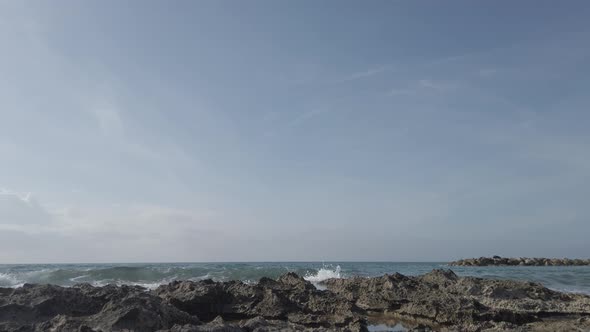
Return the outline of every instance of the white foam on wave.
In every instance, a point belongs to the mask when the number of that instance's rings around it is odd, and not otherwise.
[[[178,280],[178,276],[175,275],[173,276],[156,281],[152,282],[146,281],[138,281],[116,280],[111,279],[97,280],[90,283],[94,286],[100,287],[112,284],[119,286],[125,285],[132,286],[140,286],[148,289],[153,290],[157,288],[162,285],[166,285],[174,281]],[[209,274],[198,277],[194,277],[187,280],[195,281],[202,280],[209,278]]]
[[[212,278],[210,274],[208,273],[202,276],[192,277],[187,280],[192,281],[199,281],[207,279],[211,279]]]
[[[154,290],[161,285],[167,284],[171,281],[146,282],[136,282],[120,280],[115,281],[113,280],[100,280],[91,282],[91,285],[97,287],[103,287],[109,285],[124,286],[122,285],[131,286],[138,286],[143,287],[150,290]]]
[[[18,287],[24,284],[25,283],[21,280],[20,280],[13,275],[5,273],[0,273],[0,287]]]
[[[79,276],[70,278],[69,281],[73,282],[77,282],[81,279],[90,277],[90,275],[81,275]]]
[[[547,287],[550,289],[559,292],[570,293],[577,294],[590,295],[590,290],[586,289],[582,289],[573,287]]]
[[[334,278],[341,278],[341,268],[338,264],[334,269],[330,269],[325,266],[319,269],[316,274],[311,274],[309,273],[304,276],[304,279],[312,283],[317,284],[322,282],[323,281]]]
[[[143,287],[149,290],[153,290],[164,284],[168,284],[168,282],[163,283],[161,282],[148,283],[134,282],[135,283],[131,283],[131,285]],[[126,283],[126,285],[130,285],[129,283]]]

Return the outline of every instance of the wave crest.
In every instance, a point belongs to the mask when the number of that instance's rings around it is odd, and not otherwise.
[[[341,278],[341,268],[338,264],[335,268],[329,268],[325,266],[319,269],[315,274],[307,273],[304,277],[304,279],[313,283],[320,283],[323,281],[330,279],[337,278]]]

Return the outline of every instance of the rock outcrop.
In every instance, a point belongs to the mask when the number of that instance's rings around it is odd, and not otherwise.
[[[581,323],[590,316],[590,297],[586,295],[562,293],[550,290],[537,283],[502,280],[485,279],[470,277],[459,277],[449,270],[435,270],[422,276],[412,277],[396,274],[373,278],[332,279],[325,282],[327,289],[345,298],[366,311],[392,314],[404,320],[424,322],[439,329],[474,331],[479,331],[487,328],[494,330],[513,330],[519,327],[533,329],[546,325],[547,321],[554,322],[567,320],[573,324],[579,319]],[[590,324],[585,328],[590,329]]]
[[[150,294],[144,288],[127,286],[116,286],[94,287],[87,284],[81,284],[70,288],[51,285],[33,285],[27,284],[22,287],[14,289],[0,289],[0,331],[113,331],[117,330],[152,331],[173,326],[177,324],[200,324],[199,319],[177,308],[158,297]]]
[[[195,332],[290,331],[365,331],[372,321],[394,320],[415,331],[581,331],[590,330],[590,296],[556,292],[534,283],[466,277],[459,277],[449,270],[435,270],[422,276],[387,275],[371,278],[329,279],[322,284],[327,290],[319,290],[296,274],[288,273],[275,280],[263,278],[256,284],[247,284],[239,281],[215,282],[211,280],[195,281],[176,281],[151,291],[140,287],[128,286],[114,286],[94,287],[85,283],[68,288],[50,285],[26,285],[17,289],[0,288],[0,331],[20,332],[53,331],[57,332],[76,331],[90,332],[123,331]]]
[[[286,321],[290,323],[311,327],[340,328],[355,325],[361,326],[362,319],[356,307],[349,301],[331,292],[317,290],[313,285],[294,273],[288,273],[275,280],[263,277],[258,284],[250,285],[238,281],[222,282],[204,281],[200,282],[180,281],[161,286],[154,291],[158,296],[180,309],[203,319],[208,320],[218,316],[233,320],[246,319],[260,316],[266,319]]]
[[[585,266],[590,265],[590,259],[546,258],[505,258],[498,256],[494,256],[492,257],[486,257],[463,259],[449,263],[452,266]]]

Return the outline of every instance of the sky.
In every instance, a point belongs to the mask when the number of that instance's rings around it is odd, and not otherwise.
[[[483,255],[569,257],[586,257],[590,251],[590,35],[590,3],[586,1],[310,1],[68,1],[0,1],[0,263],[267,261],[442,261]]]

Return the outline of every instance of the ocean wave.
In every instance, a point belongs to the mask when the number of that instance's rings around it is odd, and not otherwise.
[[[65,286],[72,286],[79,283],[87,283],[99,286],[109,284],[124,285],[136,285],[152,289],[176,280],[189,280],[196,281],[207,279],[218,281],[240,280],[246,283],[255,283],[263,277],[275,279],[288,272],[294,272],[321,289],[323,280],[334,278],[345,278],[354,276],[367,277],[376,276],[397,272],[407,275],[419,275],[440,267],[440,263],[350,263],[344,262],[323,264],[319,263],[300,263],[278,262],[276,263],[173,263],[151,264],[51,264],[29,265],[0,265],[0,287],[19,287],[25,283],[50,284]],[[462,276],[471,276],[487,278],[521,280],[538,282],[549,288],[561,291],[590,294],[590,267],[513,267],[509,268],[493,267],[475,269],[454,267],[453,271]]]
[[[561,286],[563,287],[547,287],[550,289],[554,291],[560,292],[571,293],[577,294],[590,295],[590,289],[586,289],[574,287]]]
[[[19,285],[23,283],[24,282],[20,280],[13,275],[6,273],[0,273],[0,287],[14,287],[15,285]]]
[[[341,278],[341,268],[339,264],[334,268],[321,267],[316,273],[307,273],[304,277],[304,279],[315,284],[320,283],[325,280],[336,278]]]
[[[141,282],[124,280],[98,280],[91,282],[91,285],[98,287],[107,286],[105,285],[113,284],[119,286],[125,285],[132,286],[139,286],[151,290],[153,290],[162,285],[168,284],[176,279],[164,279],[159,281],[151,282],[145,281]]]

